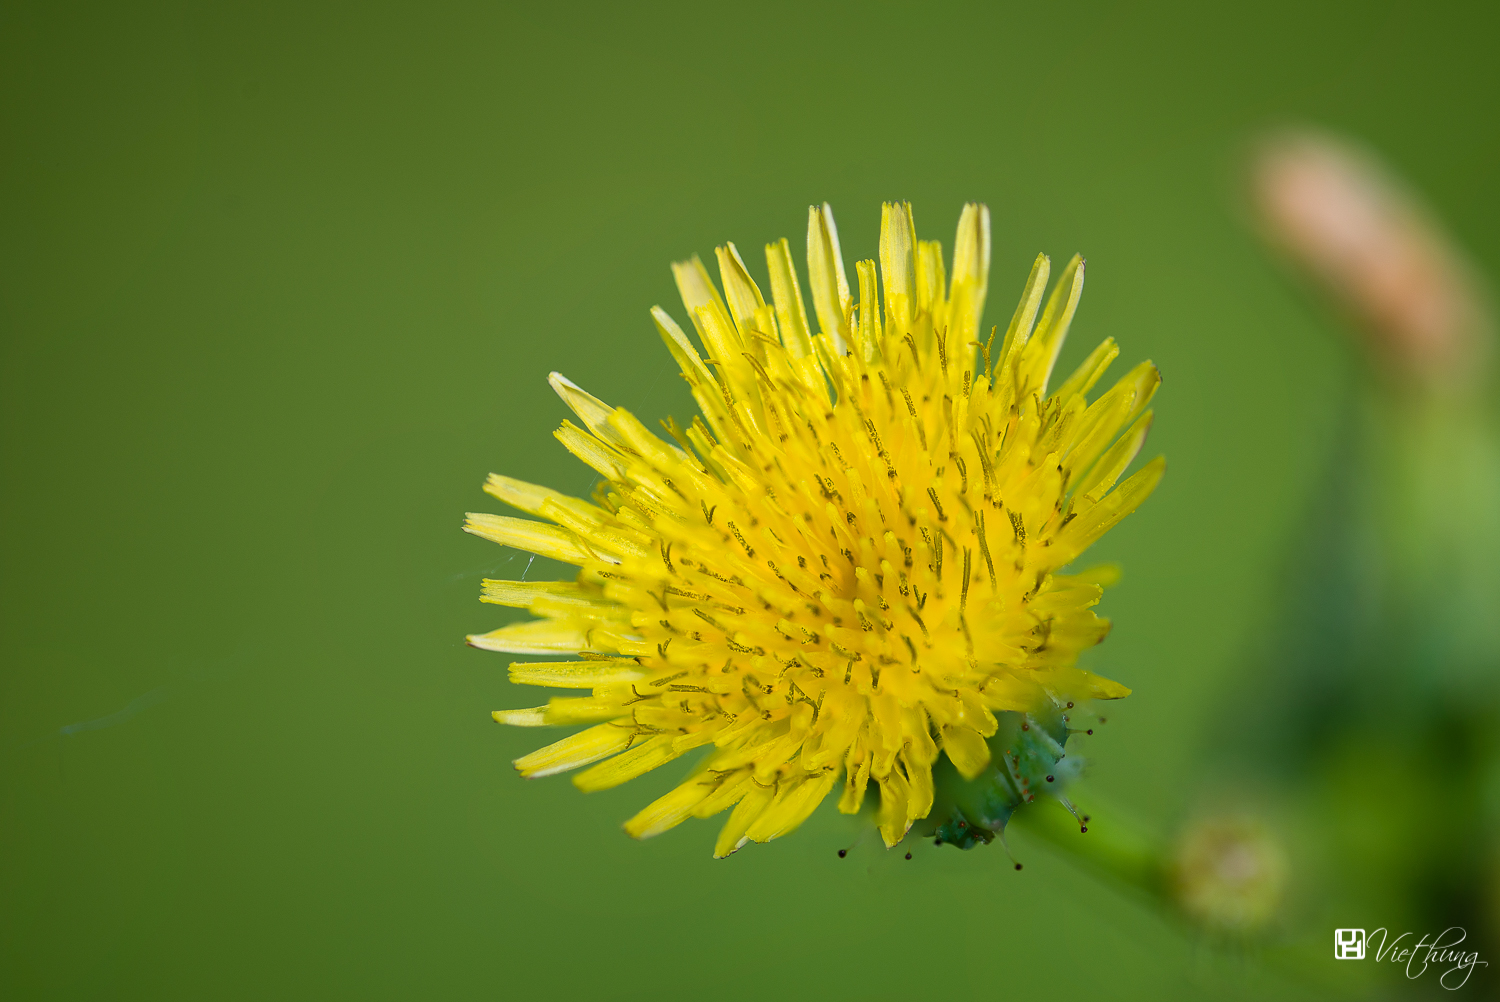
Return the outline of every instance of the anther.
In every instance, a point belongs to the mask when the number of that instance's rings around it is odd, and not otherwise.
[[[962,618],[965,612],[971,574],[971,550],[967,547],[963,547],[963,570],[960,609],[960,617]]]
[[[948,518],[945,513],[939,499],[935,488],[929,487],[927,492],[935,507],[940,522],[946,522]]]
[[[984,511],[980,510],[976,514],[976,520],[975,525],[980,549],[986,563],[992,587],[997,587],[997,581],[993,563],[985,535]]]

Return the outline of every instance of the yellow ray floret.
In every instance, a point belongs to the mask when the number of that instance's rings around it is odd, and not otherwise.
[[[731,810],[714,850],[718,857],[794,830],[842,780],[841,810],[858,811],[870,783],[878,789],[881,835],[893,845],[933,806],[932,765],[942,753],[967,777],[988,766],[996,711],[1031,711],[1074,699],[1122,697],[1128,689],[1075,667],[1077,654],[1103,639],[1109,623],[1093,613],[1109,575],[1059,572],[1149,495],[1165,469],[1160,458],[1119,482],[1144,442],[1159,373],[1146,361],[1090,403],[1086,397],[1119,351],[1108,339],[1049,395],[1050,377],[1084,287],[1083,259],[1070,260],[1044,305],[1050,261],[1039,255],[1004,335],[980,333],[990,259],[989,216],[983,205],[965,206],[948,275],[939,243],[916,240],[910,206],[884,205],[878,261],[858,261],[851,287],[829,206],[810,209],[807,241],[810,317],[787,240],[767,246],[769,303],[732,243],[718,249],[719,287],[698,258],[672,267],[702,350],[658,307],[651,312],[702,413],[685,428],[666,421],[670,442],[554,373],[550,382],[582,424],[564,421],[557,439],[604,479],[590,502],[493,474],[485,491],[534,519],[471,513],[464,529],[491,541],[576,565],[575,582],[484,581],[484,601],[528,609],[537,618],[468,638],[479,649],[525,654],[569,654],[583,660],[512,664],[512,681],[591,692],[539,707],[495,712],[496,721],[521,726],[594,724],[515,762],[528,778],[588,766],[574,780],[584,791],[610,788],[704,746],[713,747],[690,778],[625,823],[634,837],[652,836],[685,820]]]

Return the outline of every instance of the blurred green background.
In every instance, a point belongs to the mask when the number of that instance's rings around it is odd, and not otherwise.
[[[677,778],[674,769],[586,798],[563,779],[521,782],[509,765],[539,734],[495,727],[487,712],[540,699],[505,682],[506,659],[462,642],[510,614],[476,602],[481,576],[516,576],[526,559],[458,531],[462,511],[499,509],[478,487],[491,469],[583,494],[593,478],[549,436],[565,412],[544,381],[552,369],[650,420],[691,407],[645,311],[656,302],[680,312],[667,263],[733,238],[758,274],[763,242],[802,235],[809,202],[833,203],[847,261],[874,255],[881,199],[912,199],[919,231],[950,246],[960,204],[982,199],[995,216],[989,322],[1004,322],[1036,251],[1089,257],[1089,283],[1066,361],[1111,334],[1125,364],[1152,357],[1166,375],[1151,445],[1172,463],[1160,492],[1095,551],[1127,568],[1103,609],[1118,625],[1089,664],[1134,688],[1090,747],[1093,789],[1142,818],[1174,822],[1228,675],[1274,603],[1276,572],[1332,439],[1349,364],[1325,316],[1269,262],[1237,207],[1244,146],[1267,126],[1312,121],[1365,139],[1419,186],[1486,273],[1500,272],[1497,20],[1480,6],[1199,4],[664,7],[7,4],[0,8],[0,432],[3,436],[0,731],[0,991],[8,997],[720,997],[1302,997],[1250,959],[1222,955],[1018,833],[1019,874],[997,850],[884,853],[868,838],[840,861],[859,828],[826,806],[796,836],[713,862],[714,824],[697,822],[637,844],[618,825]]]

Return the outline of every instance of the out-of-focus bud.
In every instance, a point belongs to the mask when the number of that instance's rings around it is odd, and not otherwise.
[[[1478,370],[1489,347],[1489,318],[1475,279],[1462,256],[1428,212],[1368,154],[1322,133],[1302,131],[1281,134],[1263,142],[1253,163],[1253,196],[1267,236],[1330,290],[1342,306],[1355,314],[1372,337],[1372,345],[1398,377],[1452,386],[1466,382]]]
[[[1251,935],[1264,929],[1276,914],[1284,895],[1289,864],[1280,843],[1265,825],[1250,817],[1222,816],[1204,819],[1187,826],[1180,839],[1169,872],[1171,891],[1181,909],[1199,924],[1215,932],[1239,935]]]

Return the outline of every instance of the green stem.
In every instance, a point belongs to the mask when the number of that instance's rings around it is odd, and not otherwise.
[[[1167,888],[1165,851],[1154,840],[1113,810],[1090,816],[1086,832],[1080,832],[1079,822],[1055,799],[1046,797],[1016,812],[1011,824],[1044,840],[1087,868],[1146,895],[1166,907],[1176,910]]]

